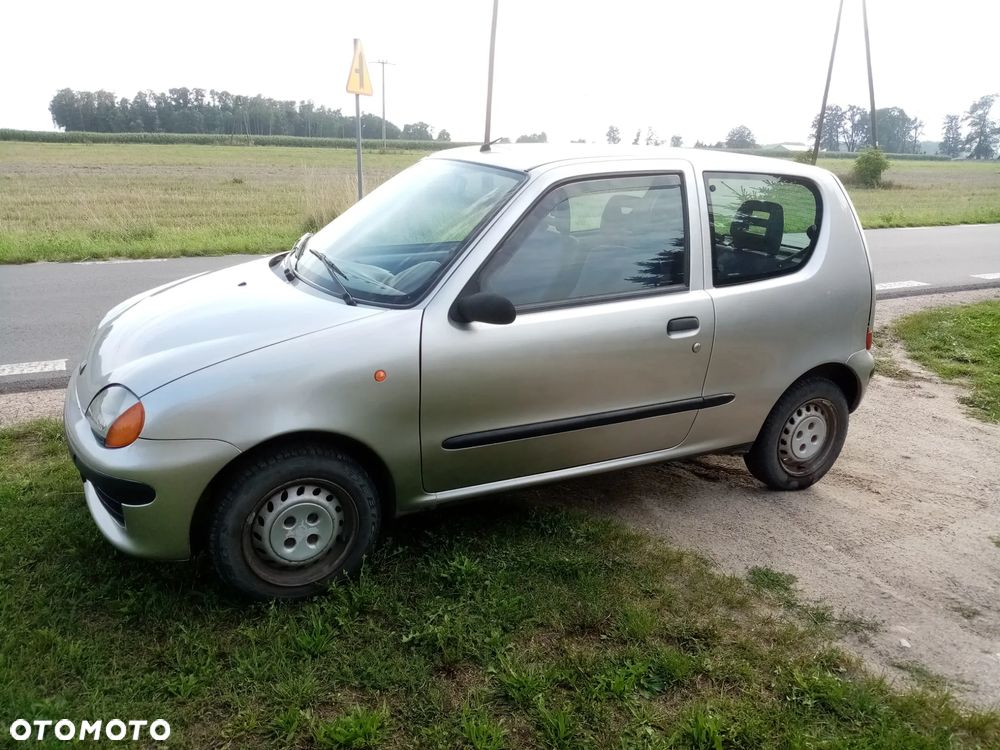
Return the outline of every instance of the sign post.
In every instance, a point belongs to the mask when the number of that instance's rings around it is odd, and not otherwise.
[[[359,201],[363,196],[362,149],[362,137],[360,103],[360,95],[371,96],[372,90],[371,81],[360,39],[354,38],[354,53],[346,88],[347,92],[355,94],[356,114],[356,152],[358,197]]]

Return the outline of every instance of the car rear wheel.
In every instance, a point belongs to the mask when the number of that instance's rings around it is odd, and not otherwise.
[[[778,490],[795,490],[807,488],[821,479],[837,460],[846,437],[849,417],[846,398],[838,386],[827,378],[816,377],[803,380],[791,387],[774,406],[751,449],[744,458],[750,472],[769,487]]]
[[[306,443],[286,446],[256,457],[231,477],[213,513],[209,537],[210,552],[220,577],[243,594],[254,599],[296,599],[323,591],[332,581],[356,573],[377,540],[381,520],[376,486],[362,466],[348,455],[325,446]]]

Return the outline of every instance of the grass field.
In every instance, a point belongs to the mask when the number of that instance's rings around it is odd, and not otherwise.
[[[274,251],[288,247],[302,232],[315,229],[351,203],[354,197],[354,153],[346,149],[196,145],[33,143],[0,141],[0,262],[27,262],[35,260],[75,260],[116,256],[147,257]],[[893,189],[851,189],[851,193],[866,227],[1000,222],[1000,163],[896,161],[885,177],[896,185]],[[370,188],[423,156],[421,151],[366,154],[366,186]],[[845,176],[850,170],[850,160],[828,160],[821,164]]]
[[[354,152],[346,149],[310,149],[286,147],[102,144],[43,144],[0,141],[0,262],[23,262],[35,260],[72,260],[119,256],[135,258],[273,251],[289,247],[302,232],[314,230],[355,201]],[[365,155],[366,187],[374,186],[422,157],[420,151]]]
[[[910,356],[943,378],[967,383],[971,390],[963,400],[977,416],[989,421],[1000,422],[1000,301],[990,301],[972,305],[936,309],[913,315],[894,323],[894,332],[903,342]]]
[[[879,228],[987,223],[1000,223],[1000,162],[906,161],[890,159],[892,165],[883,178],[891,184],[890,188],[874,189],[849,186],[849,192],[865,228]],[[849,176],[852,162],[847,160],[820,159],[819,165],[836,173],[845,181]]]
[[[361,579],[312,601],[294,605],[246,605],[227,598],[204,563],[155,564],[123,557],[102,540],[84,509],[79,483],[56,422],[45,421],[0,431],[0,514],[11,521],[0,524],[0,739],[13,719],[165,719],[172,725],[171,747],[568,749],[681,748],[983,748],[1000,746],[1000,714],[961,710],[935,679],[910,692],[892,692],[830,644],[838,630],[868,626],[835,619],[826,608],[798,600],[793,577],[765,568],[752,569],[746,580],[720,575],[701,559],[606,521],[531,504],[544,490],[400,521]]]

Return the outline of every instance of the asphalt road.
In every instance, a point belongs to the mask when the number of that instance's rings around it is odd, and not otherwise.
[[[226,256],[148,261],[119,261],[69,264],[41,263],[0,267],[0,393],[64,386],[96,323],[113,305],[139,292],[174,279],[243,262],[256,256]],[[1000,286],[1000,225],[967,226],[886,230],[870,230],[867,234],[873,257],[879,299],[984,286]]]

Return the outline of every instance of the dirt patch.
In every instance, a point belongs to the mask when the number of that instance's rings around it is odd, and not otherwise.
[[[6,394],[0,394],[0,428],[7,427],[23,422],[46,417],[59,418],[62,412],[65,394],[65,389],[53,389]]]
[[[846,645],[891,679],[920,682],[939,674],[966,700],[980,706],[1000,705],[1000,549],[992,540],[1000,536],[1000,427],[972,419],[958,400],[962,388],[946,384],[908,359],[899,345],[888,343],[894,362],[910,375],[905,380],[876,375],[864,404],[852,418],[848,440],[836,466],[820,484],[799,493],[768,492],[747,473],[740,457],[712,456],[559,484],[553,488],[561,499],[621,518],[642,530],[663,536],[673,544],[709,555],[724,569],[742,576],[755,565],[795,574],[801,596],[831,605],[838,614],[877,622],[880,627],[847,636]],[[892,299],[878,305],[879,325],[923,308],[1000,297],[999,291]]]

